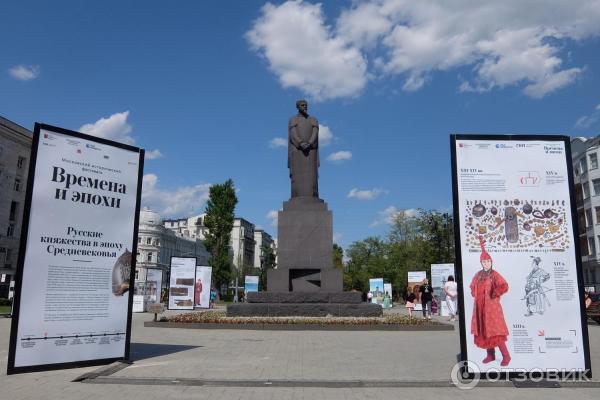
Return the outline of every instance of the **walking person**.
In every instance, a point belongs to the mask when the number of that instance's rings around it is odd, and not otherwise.
[[[415,295],[410,289],[411,288],[407,288],[407,290],[406,301],[405,306],[408,311],[409,317],[413,317],[413,312],[415,305],[416,296]]]
[[[455,281],[454,277],[451,275],[448,277],[443,289],[446,296],[446,301],[450,316],[449,321],[455,321],[457,312],[457,284]]]
[[[432,297],[433,290],[427,278],[425,278],[419,290],[421,296],[422,310],[424,319],[431,320],[431,310],[433,295]]]

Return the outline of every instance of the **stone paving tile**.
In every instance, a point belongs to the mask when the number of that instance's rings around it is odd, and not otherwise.
[[[123,377],[163,377],[229,379],[347,380],[352,379],[374,380],[427,379],[447,379],[449,370],[458,351],[458,332],[344,332],[304,331],[280,332],[276,331],[198,330],[143,328],[143,321],[151,319],[149,314],[135,314],[132,338],[135,363],[113,375]],[[0,386],[2,399],[57,399],[66,400],[97,399],[109,397],[147,400],[171,398],[181,399],[311,399],[363,399],[375,397],[398,398],[408,396],[432,396],[451,399],[528,399],[539,398],[550,399],[576,396],[582,400],[600,397],[600,389],[547,389],[479,388],[466,392],[455,388],[283,388],[273,387],[259,388],[137,385],[77,383],[71,381],[84,373],[94,371],[97,367],[82,368],[5,376],[10,319],[0,319]],[[597,381],[600,374],[600,325],[589,325],[593,367]]]

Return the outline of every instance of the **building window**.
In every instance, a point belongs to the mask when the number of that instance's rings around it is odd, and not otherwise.
[[[600,179],[594,179],[592,182],[594,190],[594,195],[596,196],[600,195]]]
[[[586,158],[582,158],[580,161],[581,174],[585,174],[587,171],[587,165]]]
[[[20,187],[21,181],[19,178],[15,178],[14,185],[14,187],[13,187],[15,191],[19,192],[20,191]]]
[[[14,223],[9,223],[7,230],[7,232],[6,236],[9,237],[13,237],[14,231]]]
[[[593,153],[589,155],[590,169],[597,169],[598,167],[598,163],[597,154],[595,153]]]
[[[22,169],[24,166],[26,158],[19,156],[18,159],[17,163],[17,167],[18,169]]]
[[[590,191],[589,184],[588,182],[584,182],[582,185],[583,193],[583,198],[586,199],[590,197]]]
[[[142,242],[142,238],[140,237],[138,237],[138,244],[141,244]]]
[[[9,216],[9,221],[15,221],[16,219],[17,212],[18,208],[18,202],[12,201],[11,204]]]
[[[4,263],[7,258],[6,257],[6,248],[2,247],[0,247],[0,263]]]
[[[149,245],[151,245],[152,239],[153,238],[149,237],[146,239],[146,244]]]
[[[592,181],[592,185],[594,185],[594,196],[600,196],[600,179],[595,179]]]
[[[592,212],[591,209],[587,209],[585,210],[586,222],[586,227],[588,228],[592,226],[593,224],[592,216]]]
[[[147,255],[147,262],[152,262],[153,253],[152,252],[148,252]]]
[[[593,237],[589,237],[591,238],[588,238],[589,250],[589,255],[595,255],[596,251],[595,243],[595,239]]]

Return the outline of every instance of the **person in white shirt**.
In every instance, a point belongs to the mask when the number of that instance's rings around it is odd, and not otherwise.
[[[455,321],[457,312],[457,284],[454,279],[454,278],[451,274],[444,286],[443,290],[446,295],[446,300],[450,315],[450,321]]]

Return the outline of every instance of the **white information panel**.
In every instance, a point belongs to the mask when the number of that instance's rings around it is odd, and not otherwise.
[[[544,140],[511,136],[510,140],[457,137],[454,143],[455,225],[459,230],[461,264],[456,267],[460,270],[464,308],[460,311],[463,340],[463,358],[475,363],[482,372],[493,369],[531,371],[584,371],[589,365],[589,351],[586,326],[581,311],[578,263],[574,233],[570,187],[568,137],[548,137]]]
[[[426,271],[408,271],[407,287],[407,291],[412,292],[416,297],[414,310],[418,311],[422,311],[421,294],[419,290],[421,285],[426,277]]]
[[[434,291],[434,295],[437,299],[438,303],[438,307],[441,316],[449,316],[449,311],[446,302],[446,295],[444,291],[444,286],[446,283],[449,276],[454,276],[454,264],[450,263],[444,264],[431,264],[431,285]]]
[[[212,267],[206,266],[196,266],[196,278],[194,292],[194,306],[197,308],[209,308],[210,300],[210,296],[212,272]]]
[[[145,293],[147,300],[150,304],[155,303],[159,303],[162,290],[162,269],[147,269],[146,272],[146,293]]]
[[[173,310],[190,310],[194,309],[194,295],[195,287],[196,265],[196,257],[172,257],[171,260],[168,309]]]
[[[21,245],[22,259],[17,316],[13,322],[8,369],[10,373],[23,372],[29,368],[107,359],[123,358],[128,352],[128,329],[131,279],[134,266],[131,252],[135,251],[136,217],[139,207],[139,178],[142,172],[143,152],[138,149],[49,126],[36,124],[32,165],[27,196],[29,207],[25,209],[26,241]]]

